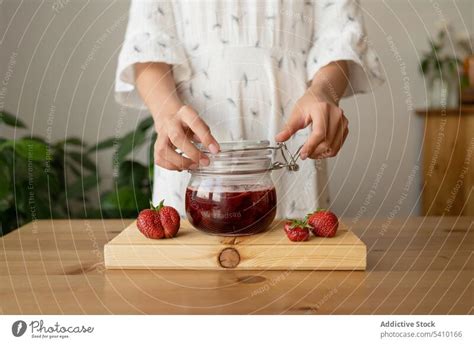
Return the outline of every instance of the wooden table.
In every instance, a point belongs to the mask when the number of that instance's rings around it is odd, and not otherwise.
[[[259,271],[199,271],[105,270],[103,266],[103,245],[129,224],[132,220],[85,220],[41,221],[29,224],[0,240],[0,313],[57,314],[192,314],[231,314],[302,314],[473,314],[473,217],[445,218],[430,217],[426,218],[361,220],[355,223],[349,218],[344,222],[365,241],[368,247],[368,271],[349,272]]]

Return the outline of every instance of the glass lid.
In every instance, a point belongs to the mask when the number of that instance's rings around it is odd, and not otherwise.
[[[230,151],[249,150],[258,150],[266,148],[270,146],[270,142],[267,140],[242,140],[240,141],[229,141],[219,142],[220,150],[219,154],[225,153]],[[205,153],[210,153],[207,148],[200,143],[196,144],[199,149]]]
[[[297,163],[302,145],[297,150],[294,154],[289,151],[285,143],[278,143],[274,146],[270,146],[270,141],[266,140],[243,140],[241,141],[232,141],[220,142],[220,151],[216,154],[212,154],[200,143],[196,144],[197,148],[207,155],[210,161],[209,166],[202,166],[195,170],[190,171],[191,173],[202,174],[230,175],[235,174],[249,174],[262,173],[278,169],[285,168],[291,171],[299,171],[299,166]],[[274,156],[278,151],[283,161],[274,161]]]
[[[260,173],[265,172],[271,169],[272,165],[273,150],[270,146],[270,142],[267,140],[254,141],[256,140],[245,140],[241,141],[234,141],[220,142],[220,151],[216,154],[211,154],[201,143],[196,146],[209,157],[210,162],[209,166],[201,166],[192,173],[211,174],[243,174]]]

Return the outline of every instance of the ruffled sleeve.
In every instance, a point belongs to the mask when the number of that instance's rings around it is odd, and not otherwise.
[[[143,102],[139,96],[135,86],[134,64],[144,62],[162,62],[171,65],[176,83],[188,79],[191,73],[184,47],[178,38],[173,10],[173,6],[171,1],[132,0],[127,28],[124,42],[119,55],[115,87],[116,100],[124,105],[140,108],[145,108]]]
[[[379,61],[374,51],[368,44],[362,12],[359,1],[355,0],[327,0],[323,1],[315,1],[313,6],[314,12],[313,21],[314,31],[311,48],[308,55],[307,66],[307,78],[310,82],[319,69],[332,62],[342,60],[347,60],[349,64],[350,83],[344,96],[349,96],[356,93],[367,92],[384,82]]]

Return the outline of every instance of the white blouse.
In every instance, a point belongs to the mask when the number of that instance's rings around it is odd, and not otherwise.
[[[320,1],[276,0],[259,1],[251,0],[186,0],[164,1],[132,0],[126,35],[119,58],[116,80],[116,98],[120,103],[134,107],[145,108],[135,89],[133,65],[138,62],[160,61],[172,65],[173,73],[181,99],[199,112],[218,141],[253,140],[267,139],[272,142],[287,120],[297,99],[302,96],[307,86],[319,69],[333,61],[349,60],[350,80],[345,96],[367,91],[383,81],[377,56],[367,43],[361,7],[357,0],[324,0]],[[293,217],[305,215],[308,211],[317,207],[316,186],[316,168],[313,160],[305,160],[298,172],[280,171],[272,174],[278,190],[278,217]],[[154,202],[163,199],[184,214],[184,191],[190,175],[155,167]],[[297,133],[288,146],[294,151],[304,142],[310,127]]]

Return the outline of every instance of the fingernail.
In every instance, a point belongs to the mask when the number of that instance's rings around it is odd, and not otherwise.
[[[219,151],[219,149],[216,144],[212,143],[213,144],[210,144],[208,148],[211,153],[213,154],[217,154]]]
[[[302,152],[300,155],[301,159],[304,160],[308,157],[308,154],[306,152]]]
[[[191,164],[189,167],[190,170],[193,170],[198,168],[198,165],[196,164]]]
[[[204,166],[208,166],[209,164],[210,163],[208,159],[202,158],[199,161],[199,165]]]

